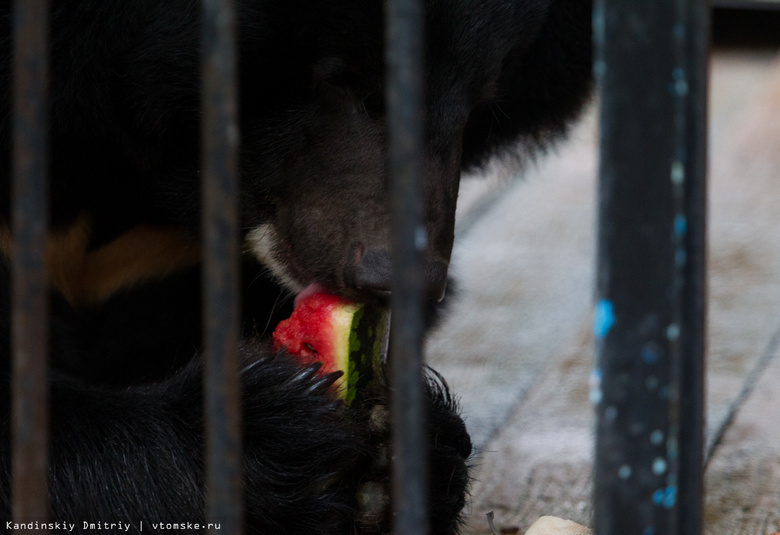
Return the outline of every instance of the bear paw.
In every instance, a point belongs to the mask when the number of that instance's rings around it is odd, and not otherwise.
[[[468,462],[472,452],[472,445],[464,423],[459,414],[457,403],[443,379],[430,369],[425,382],[425,396],[428,401],[429,502],[430,530],[431,535],[452,535],[458,533],[461,522],[461,511],[465,505],[469,476]],[[391,489],[392,474],[391,459],[391,418],[389,409],[388,388],[382,388],[383,393],[365,406],[362,412],[363,428],[369,430],[368,443],[372,452],[368,465],[363,469],[357,486],[358,522],[362,534],[372,534],[387,533],[391,531],[392,510]]]

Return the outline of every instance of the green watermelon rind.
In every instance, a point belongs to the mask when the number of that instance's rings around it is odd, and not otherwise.
[[[371,388],[382,364],[386,352],[389,321],[389,312],[369,305],[363,305],[353,315],[349,341],[348,370],[345,370],[346,376],[344,398],[347,404],[353,404],[361,395]]]

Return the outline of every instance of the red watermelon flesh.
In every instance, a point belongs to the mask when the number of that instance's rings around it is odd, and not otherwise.
[[[323,362],[322,373],[338,370],[344,370],[344,360],[348,350],[349,334],[354,313],[358,307],[354,304],[337,296],[321,292],[310,295],[299,301],[291,317],[280,322],[273,334],[274,350],[285,350],[291,354],[304,358]]]
[[[307,288],[296,300],[294,311],[290,318],[279,323],[272,336],[275,350],[284,350],[308,363],[319,361],[323,363],[320,373],[327,373],[340,370],[345,374],[335,385],[345,399],[350,402],[358,396],[358,392],[373,381],[374,367],[381,359],[386,348],[386,337],[388,322],[387,312],[350,301],[315,288],[313,292]]]

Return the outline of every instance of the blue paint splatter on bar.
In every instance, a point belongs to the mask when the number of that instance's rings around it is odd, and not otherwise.
[[[594,334],[597,339],[604,339],[616,322],[616,318],[614,310],[614,304],[608,300],[600,300],[596,305],[594,321]]]
[[[687,221],[685,216],[679,213],[675,218],[674,222],[674,226],[675,232],[678,236],[682,236],[686,233],[687,227]]]
[[[659,489],[654,492],[653,497],[653,503],[658,506],[662,506],[667,509],[672,509],[676,504],[677,492],[677,488],[675,485],[671,485],[664,489]]]

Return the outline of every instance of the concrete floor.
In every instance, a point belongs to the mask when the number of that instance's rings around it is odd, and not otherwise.
[[[594,283],[597,127],[594,107],[574,129],[568,140],[521,172],[522,180],[513,180],[510,165],[464,184],[453,271],[459,283],[458,297],[447,320],[428,341],[428,361],[444,375],[460,398],[478,450],[467,534],[489,534],[485,513],[493,510],[498,528],[526,530],[541,515],[556,515],[589,525],[594,412],[588,400],[588,380],[592,366],[591,314]],[[775,51],[718,51],[713,56],[711,76],[709,239],[709,322],[707,374],[707,429],[709,460],[707,474],[706,531],[707,535],[766,534],[780,529],[780,390],[775,386],[780,374],[780,224],[780,58]]]

